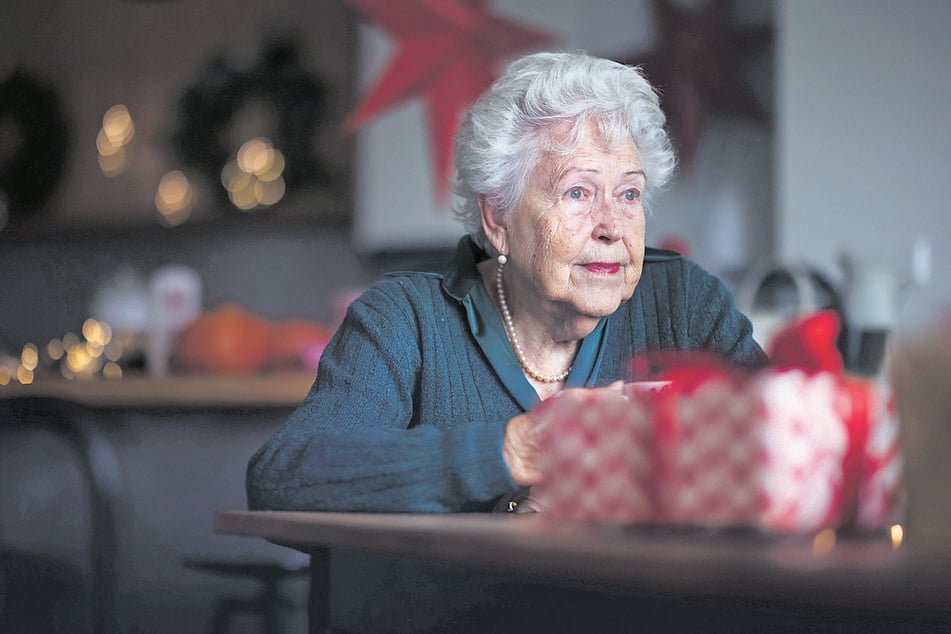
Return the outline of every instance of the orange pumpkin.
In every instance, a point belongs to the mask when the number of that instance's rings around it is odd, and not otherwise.
[[[276,367],[315,369],[317,360],[333,333],[327,325],[319,322],[303,319],[292,319],[273,324],[271,330],[269,364]]]
[[[266,320],[233,303],[229,303],[199,316],[184,328],[176,339],[173,358],[178,366],[189,371],[232,374],[247,374],[261,369],[267,360],[270,346],[270,325]]]

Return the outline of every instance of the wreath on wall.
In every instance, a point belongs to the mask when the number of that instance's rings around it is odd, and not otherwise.
[[[5,79],[0,80],[0,211],[5,210],[10,225],[39,212],[55,192],[65,170],[70,142],[69,127],[62,112],[59,98],[55,90],[27,72],[17,69]]]
[[[284,38],[266,46],[258,63],[247,71],[233,68],[219,55],[212,59],[197,82],[186,89],[180,100],[180,124],[172,139],[176,151],[185,166],[201,174],[214,191],[222,209],[234,209],[228,202],[227,192],[221,185],[221,171],[234,156],[237,148],[228,147],[226,140],[237,114],[253,103],[262,103],[274,111],[276,123],[270,139],[285,157],[284,179],[288,192],[308,186],[322,186],[331,183],[329,173],[318,158],[314,147],[314,135],[324,113],[326,91],[319,79],[301,66],[297,45]]]

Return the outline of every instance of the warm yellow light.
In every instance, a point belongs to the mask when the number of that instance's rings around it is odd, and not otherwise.
[[[155,195],[155,204],[165,223],[172,226],[180,224],[190,216],[192,201],[192,188],[185,174],[177,169],[165,174],[161,179]]]
[[[77,375],[87,370],[92,363],[93,358],[88,352],[84,346],[77,345],[67,350],[66,366]]]
[[[101,171],[106,177],[114,177],[119,175],[124,172],[127,164],[127,160],[126,153],[124,148],[119,148],[116,152],[110,155],[104,155],[100,154],[98,159]]]
[[[20,359],[21,366],[30,371],[34,371],[37,367],[39,359],[38,349],[33,343],[28,343],[24,345],[21,354],[21,361]]]
[[[17,379],[20,383],[24,385],[28,385],[32,383],[34,379],[34,372],[31,370],[21,365],[17,370]]]
[[[233,160],[227,163],[222,169],[220,180],[223,186],[227,191],[231,191],[236,188],[236,184],[242,179],[250,176],[238,167],[237,161]]]
[[[47,353],[52,361],[57,361],[62,358],[65,351],[62,341],[58,338],[54,338],[47,343]]]
[[[124,352],[124,348],[122,342],[118,340],[111,340],[106,346],[104,353],[107,360],[115,362],[121,359]]]
[[[102,343],[102,328],[99,322],[93,318],[87,318],[82,325],[82,333],[86,340],[91,342]]]
[[[252,175],[239,170],[237,177],[230,181],[226,189],[230,192],[239,192],[251,189],[256,181],[256,178]]]
[[[281,177],[276,180],[267,182],[258,180],[254,186],[255,197],[260,204],[268,206],[275,204],[281,200],[285,192],[285,183]]]
[[[165,204],[174,208],[179,208],[188,201],[190,194],[190,186],[187,177],[179,170],[175,170],[167,173],[161,178],[157,194]]]
[[[259,137],[243,143],[237,154],[237,163],[239,168],[245,172],[252,174],[258,174],[266,172],[271,168],[274,163],[275,157],[275,152],[271,143],[267,138]]]
[[[102,130],[105,135],[113,146],[121,147],[129,143],[134,136],[135,126],[128,108],[122,104],[118,104],[109,108],[106,112],[103,118]]]
[[[86,353],[92,358],[98,358],[102,356],[104,351],[104,347],[97,342],[90,341],[85,344]]]
[[[284,156],[280,151],[275,149],[273,152],[273,160],[271,165],[268,169],[257,174],[258,179],[264,181],[271,181],[275,180],[281,176],[285,167],[285,161]]]
[[[12,374],[9,368],[4,365],[0,365],[0,386],[5,386],[9,384],[12,378]]]
[[[813,553],[817,555],[823,555],[827,554],[833,550],[836,544],[836,535],[834,529],[830,528],[826,528],[818,532],[813,539],[812,546]]]
[[[97,150],[100,156],[110,156],[121,150],[124,146],[120,145],[116,145],[111,142],[104,130],[100,129],[99,133],[97,134],[96,143]]]
[[[113,379],[117,379],[122,377],[122,368],[114,362],[110,361],[103,366],[102,373],[105,378]]]
[[[177,212],[169,213],[159,213],[160,222],[167,227],[172,227],[180,225],[187,221],[191,214],[191,208],[187,208]]]
[[[895,524],[890,527],[890,535],[893,549],[897,550],[897,549],[901,547],[903,543],[903,526],[899,524]]]
[[[62,339],[62,343],[64,350],[68,351],[72,348],[76,346],[80,343],[79,337],[75,333],[67,332]]]
[[[248,186],[233,190],[229,192],[229,197],[234,205],[239,209],[244,210],[250,210],[257,206],[258,201],[254,194],[254,189],[253,184],[249,179]]]

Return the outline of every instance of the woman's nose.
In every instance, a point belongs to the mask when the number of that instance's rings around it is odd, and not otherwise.
[[[603,241],[612,242],[619,240],[623,237],[621,218],[621,212],[612,205],[611,201],[604,201],[595,212],[597,220],[594,227],[593,234],[594,239]]]

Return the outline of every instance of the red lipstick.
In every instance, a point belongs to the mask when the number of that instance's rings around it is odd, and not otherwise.
[[[593,273],[604,274],[616,274],[620,269],[620,264],[616,262],[592,262],[585,265],[584,266],[587,270]]]

